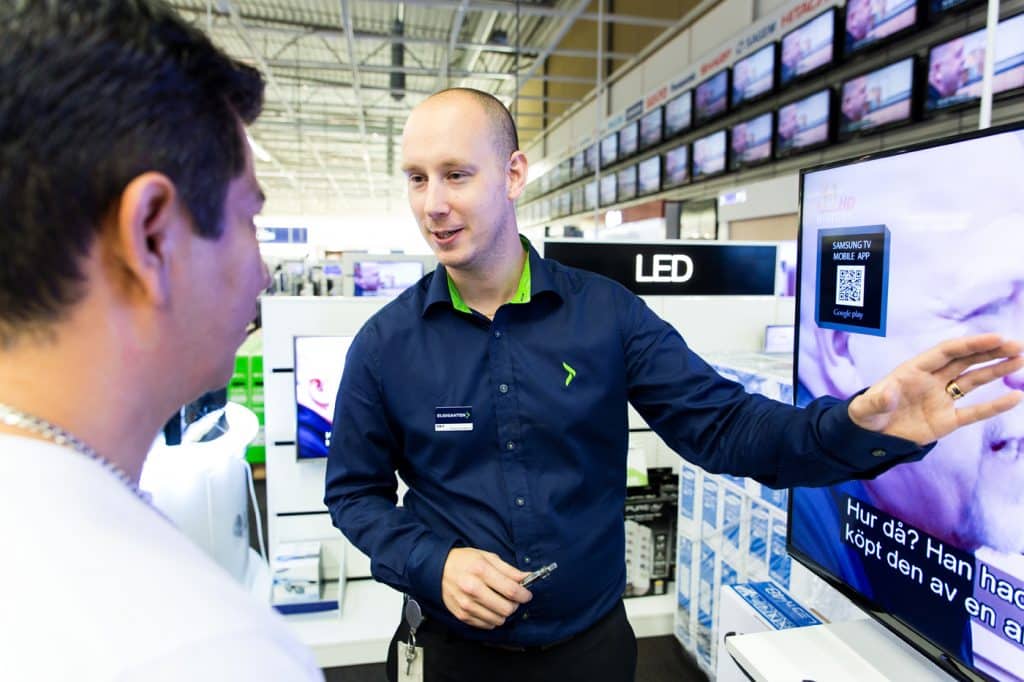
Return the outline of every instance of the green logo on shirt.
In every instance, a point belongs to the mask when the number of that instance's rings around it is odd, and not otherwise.
[[[566,370],[567,374],[565,381],[565,386],[568,387],[576,375],[576,370],[565,362],[562,362],[562,367]]]

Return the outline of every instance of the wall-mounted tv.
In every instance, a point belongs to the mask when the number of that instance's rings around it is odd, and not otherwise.
[[[776,62],[776,43],[772,42],[749,55],[735,62],[732,68],[732,106],[735,107],[758,98],[772,91],[775,86]]]
[[[423,276],[424,267],[422,262],[412,261],[355,261],[353,268],[353,295],[358,296],[370,296],[393,297],[399,295],[406,289],[420,280]]]
[[[689,145],[683,144],[666,152],[664,156],[664,174],[663,189],[680,186],[689,182]]]
[[[832,123],[833,95],[831,89],[825,89],[784,106],[778,110],[776,129],[776,154],[779,158],[827,144],[831,141]]]
[[[584,155],[585,169],[587,174],[592,174],[597,170],[598,164],[598,144],[590,144],[585,150]]]
[[[571,178],[574,180],[582,177],[586,174],[585,163],[585,156],[582,150],[573,155],[572,160]]]
[[[616,162],[619,158],[618,133],[611,133],[602,139],[600,143],[600,164],[602,168],[606,167]]]
[[[727,131],[723,129],[701,138],[696,139],[693,143],[693,150],[692,177],[694,181],[719,174],[726,170],[727,139]]]
[[[595,209],[598,204],[598,186],[597,181],[590,181],[584,185],[584,200],[583,204],[584,210],[590,211]]]
[[[845,50],[846,54],[861,50],[915,26],[918,16],[918,0],[848,0],[846,4],[845,29]]]
[[[780,86],[784,86],[798,78],[810,74],[835,62],[835,40],[838,12],[836,8],[831,8],[788,33],[781,40]]]
[[[986,45],[986,30],[982,29],[932,47],[929,53],[927,94],[925,100],[926,111],[933,111],[976,101],[980,98],[981,93]],[[996,52],[994,61],[993,95],[1024,88],[1024,13],[998,23],[996,38]]]
[[[613,172],[612,174],[602,175],[600,179],[599,190],[599,202],[602,207],[611,205],[615,203],[617,199],[616,189],[617,185],[616,175]]]
[[[730,83],[730,69],[724,69],[695,87],[695,96],[694,117],[696,123],[702,123],[728,111]]]
[[[637,197],[637,168],[635,164],[620,170],[616,173],[617,181],[617,201],[624,201]]]
[[[333,415],[346,355],[354,337],[350,336],[305,336],[294,338],[294,368],[296,411],[296,455],[299,460],[326,457],[330,446]]]
[[[845,137],[855,133],[870,131],[909,121],[913,115],[915,58],[910,57],[843,82],[841,94],[841,108],[840,135]]]
[[[1010,128],[993,129],[806,171],[801,175],[796,378],[800,403],[825,394],[843,400],[876,383],[898,364],[945,340],[996,330],[1006,339],[1024,338],[1024,260],[1020,256],[1022,213],[1019,170],[1024,167],[1024,130],[1019,122]],[[790,553],[948,671],[958,668],[957,680],[1018,681],[1024,671],[1024,648],[1021,644],[1024,592],[1024,410],[1018,408],[961,428],[945,437],[919,461],[903,463],[880,474],[827,487],[792,489],[787,537]],[[960,412],[997,397],[1020,385],[1020,379],[1012,375],[956,401]],[[951,273],[950,264],[971,264],[967,271]]]
[[[637,166],[638,179],[637,182],[639,195],[645,195],[657,192],[661,189],[661,157],[655,156],[640,162]]]
[[[657,107],[640,118],[639,126],[640,124],[640,149],[647,149],[660,143],[663,137],[663,107]]]
[[[665,139],[669,138],[689,129],[692,124],[692,90],[689,90],[667,102],[665,106]]]
[[[572,197],[571,192],[567,191],[559,194],[556,198],[556,210],[555,217],[562,217],[570,215],[572,212]]]
[[[618,145],[618,159],[623,160],[635,154],[639,150],[638,127],[638,121],[632,121],[619,130],[618,135],[619,140]]]
[[[768,112],[737,124],[730,129],[731,152],[729,159],[729,170],[735,170],[760,164],[771,160],[774,129],[774,123],[773,112]]]
[[[929,9],[929,13],[934,17],[948,11],[962,9],[975,4],[980,4],[980,0],[930,0]]]

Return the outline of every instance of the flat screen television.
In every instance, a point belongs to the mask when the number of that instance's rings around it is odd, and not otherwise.
[[[661,157],[655,156],[640,162],[637,166],[637,172],[638,178],[637,183],[639,195],[645,195],[654,193],[660,191],[661,187]]]
[[[729,159],[729,170],[738,170],[742,168],[754,166],[772,160],[772,155],[774,128],[773,112],[770,111],[735,125],[730,129],[731,152]]]
[[[597,144],[591,144],[585,149],[584,156],[585,169],[587,174],[592,174],[597,170],[598,164],[598,150],[599,148]]]
[[[909,57],[844,82],[841,90],[840,135],[846,137],[856,133],[871,131],[909,121],[913,116],[915,59]]]
[[[647,149],[660,143],[663,137],[663,107],[657,107],[643,116],[640,120],[640,149]]]
[[[663,189],[680,186],[689,182],[689,145],[683,144],[666,152],[664,156],[664,174]]]
[[[846,4],[845,25],[845,53],[849,54],[866,48],[914,27],[918,18],[918,0],[848,0]]]
[[[689,90],[667,102],[665,106],[665,121],[664,126],[666,139],[674,136],[690,128],[692,124],[692,90]]]
[[[353,272],[353,290],[354,296],[370,296],[393,297],[398,295],[422,278],[424,267],[422,262],[414,261],[355,261]]]
[[[699,124],[707,121],[728,111],[730,73],[729,69],[724,69],[695,87],[695,97],[694,114],[695,122]]]
[[[558,195],[556,199],[556,217],[562,217],[570,215],[572,211],[572,197],[571,192],[565,191]]]
[[[932,47],[929,52],[927,93],[925,99],[925,111],[934,111],[977,101],[981,95],[986,44],[986,28]],[[1024,88],[1024,13],[1001,21],[997,26],[993,84],[993,95]]]
[[[619,158],[618,133],[611,133],[600,141],[600,163],[602,168],[606,167],[616,162]]]
[[[993,331],[1013,339],[1024,338],[1024,263],[1019,250],[1024,213],[1020,198],[1020,169],[1024,167],[1024,127],[1018,124],[804,171],[801,175],[797,330],[796,393],[799,403],[827,394],[842,400],[879,380],[900,363],[946,339]],[[795,488],[790,495],[788,550],[793,556],[946,669],[960,668],[958,679],[1019,680],[1024,667],[1021,625],[1024,609],[1024,410],[1018,408],[961,428],[940,440],[921,461],[900,464],[873,478],[819,488]],[[962,411],[1022,385],[1016,373],[991,386],[973,391],[955,405]]]
[[[585,162],[585,155],[582,150],[573,155],[572,160],[572,165],[571,176],[573,180],[583,177],[586,173]]]
[[[554,189],[563,186],[572,180],[572,169],[571,171],[572,162],[572,158],[567,158],[559,163],[556,168],[556,175],[557,181],[553,188]]]
[[[773,42],[738,60],[732,66],[732,107],[736,107],[770,93],[775,86],[777,44]]]
[[[584,211],[594,210],[598,204],[598,186],[597,181],[590,181],[584,185],[583,200]]]
[[[637,169],[636,165],[632,165],[626,168],[621,169],[616,173],[617,183],[617,201],[623,201],[635,198],[637,195]]]
[[[694,181],[719,174],[726,170],[727,139],[727,131],[723,129],[701,138],[696,139],[693,143],[692,177]]]
[[[587,210],[584,204],[584,187],[581,185],[577,185],[570,190],[571,200],[570,213],[579,213]]]
[[[599,202],[602,207],[611,205],[615,203],[617,199],[616,188],[617,190],[617,181],[615,173],[601,176],[599,187]]]
[[[831,8],[789,32],[782,38],[781,45],[780,72],[780,86],[784,86],[799,78],[815,72],[834,63],[836,54],[835,47],[835,40],[838,12],[836,8]]]
[[[932,17],[938,16],[945,12],[962,9],[976,4],[980,4],[980,0],[930,0],[929,7],[929,12]]]
[[[776,129],[776,142],[775,147],[776,155],[781,158],[796,153],[828,144],[831,140],[833,128],[832,124],[833,94],[832,89],[825,89],[781,107],[778,111]]]
[[[638,121],[633,121],[625,125],[618,133],[618,160],[625,159],[635,154],[639,150],[638,127]]]
[[[335,404],[347,352],[353,340],[353,336],[302,336],[294,338],[294,367],[296,411],[296,456],[300,459],[326,458],[330,443]]]

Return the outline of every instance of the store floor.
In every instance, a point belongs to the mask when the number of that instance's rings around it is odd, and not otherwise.
[[[638,665],[636,682],[708,682],[708,678],[682,649],[673,636],[643,638],[638,640]],[[386,679],[383,664],[368,665],[333,668],[324,671],[327,682],[382,682]],[[255,480],[255,492],[260,506],[263,526],[266,530],[266,486],[264,480]],[[254,547],[258,547],[255,534],[256,525],[254,519],[250,518],[251,539]]]

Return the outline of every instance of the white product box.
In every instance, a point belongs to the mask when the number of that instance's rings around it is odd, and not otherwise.
[[[313,540],[308,542],[282,543],[278,545],[272,557],[271,566],[273,577],[273,603],[280,604],[314,601],[320,600],[321,582],[321,543]]]

